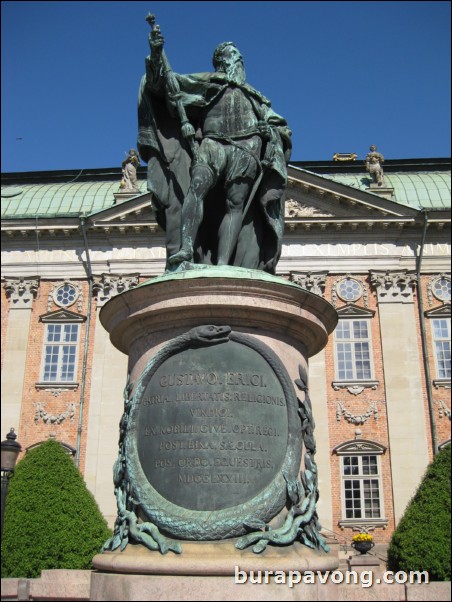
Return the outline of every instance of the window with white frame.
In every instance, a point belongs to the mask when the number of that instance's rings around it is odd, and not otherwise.
[[[437,374],[437,378],[442,379],[451,379],[451,319],[444,317],[432,319],[432,324],[433,342]]]
[[[343,513],[344,519],[382,519],[381,487],[381,475],[379,459],[377,455],[370,454],[368,455],[346,455],[341,458],[342,474]]]
[[[388,523],[388,519],[384,515],[384,495],[381,464],[381,459],[386,451],[386,447],[374,441],[357,439],[339,444],[333,451],[340,459],[340,479],[342,510],[338,523],[341,528],[354,528],[385,527]]]
[[[52,383],[53,382],[74,382],[76,379],[79,336],[80,328],[80,324],[76,323],[47,323],[46,328],[43,359],[42,376],[42,382]]]
[[[335,334],[336,367],[337,379],[347,381],[372,379],[372,373],[370,323],[368,319],[356,318],[358,319],[343,319],[339,321]]]

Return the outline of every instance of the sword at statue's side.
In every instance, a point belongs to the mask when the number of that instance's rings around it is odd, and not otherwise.
[[[192,156],[193,162],[196,162],[198,157],[198,145],[195,139],[195,131],[186,114],[185,108],[181,99],[180,86],[168,60],[164,49],[162,47],[160,60],[161,60],[166,87],[169,98],[175,104],[179,118],[181,122],[181,132],[183,137],[188,142]],[[155,22],[155,16],[149,13],[146,19],[150,26],[152,31],[160,33],[160,27]]]

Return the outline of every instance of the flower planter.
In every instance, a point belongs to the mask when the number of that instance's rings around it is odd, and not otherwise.
[[[374,546],[374,542],[370,541],[355,541],[350,545],[357,551],[361,554],[365,554],[371,550]]]

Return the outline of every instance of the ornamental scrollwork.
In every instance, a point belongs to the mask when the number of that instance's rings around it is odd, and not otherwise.
[[[97,298],[97,303],[99,307],[104,305],[108,301],[115,296],[131,289],[137,286],[139,282],[139,278],[138,274],[122,275],[103,274],[100,276],[94,278],[93,293]]]
[[[126,460],[125,441],[128,430],[129,418],[133,400],[131,393],[134,385],[130,380],[129,373],[123,396],[124,402],[124,410],[119,427],[120,434],[118,456],[113,468],[113,474],[114,490],[117,503],[118,514],[115,523],[112,537],[103,545],[103,550],[115,551],[118,547],[122,552],[130,542],[140,544],[151,550],[158,550],[163,554],[171,550],[178,554],[182,552],[181,543],[169,539],[162,535],[157,526],[150,522],[140,522],[137,513],[139,503],[131,496],[131,487]]]
[[[294,282],[300,286],[304,289],[310,292],[319,296],[324,297],[325,290],[326,280],[328,273],[327,271],[321,272],[310,272],[303,273],[291,272],[290,276],[290,280]]]
[[[451,298],[451,279],[450,274],[444,273],[430,277],[427,289],[428,302],[430,307],[433,307],[434,303],[434,298],[438,299],[444,303],[450,302]]]
[[[370,403],[367,410],[361,414],[352,414],[342,403],[338,401],[336,405],[336,417],[337,421],[340,421],[342,417],[351,424],[356,425],[361,425],[366,422],[373,416],[376,422],[378,419],[378,409],[375,401]]]
[[[332,303],[335,308],[337,307],[339,299],[348,303],[352,303],[358,301],[362,296],[364,308],[368,308],[369,292],[368,286],[361,279],[351,275],[349,272],[347,274],[336,279],[332,286]],[[348,297],[341,292],[341,288],[348,283],[352,284],[356,282],[356,295],[353,297]]]
[[[444,417],[448,418],[449,421],[451,421],[451,409],[447,407],[446,403],[442,400],[438,400],[437,402],[438,406],[438,413],[441,420]]]
[[[314,434],[315,425],[312,410],[312,404],[308,393],[307,378],[307,373],[300,364],[299,369],[300,378],[294,382],[302,393],[302,398],[298,397],[298,413],[300,417],[303,442],[305,447],[305,453],[304,457],[305,471],[300,473],[300,479],[289,480],[285,474],[289,510],[283,526],[274,530],[264,523],[249,524],[245,526],[252,530],[260,527],[262,531],[253,532],[239,538],[236,544],[237,549],[243,549],[253,544],[253,552],[262,553],[270,542],[276,545],[289,545],[297,541],[314,550],[322,549],[329,553],[329,548],[320,532],[321,528],[316,510],[316,502],[319,496],[317,466],[314,460],[316,449]]]
[[[413,301],[413,290],[417,283],[417,277],[414,272],[400,271],[399,272],[387,270],[379,272],[375,271],[371,273],[371,282],[377,291],[378,302],[403,302],[408,303]]]
[[[64,308],[72,306],[77,301],[77,311],[81,314],[83,307],[83,293],[82,288],[79,284],[66,280],[64,282],[60,282],[54,285],[50,291],[48,296],[47,309],[48,313],[52,310],[53,304]]]
[[[35,412],[34,421],[36,425],[40,419],[46,424],[60,424],[68,418],[73,424],[75,415],[75,403],[67,403],[67,409],[65,412],[57,413],[51,413],[46,411],[45,407],[45,403],[35,403]]]

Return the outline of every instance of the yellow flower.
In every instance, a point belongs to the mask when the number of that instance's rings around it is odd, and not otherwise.
[[[365,533],[361,533],[357,534],[352,537],[352,541],[357,542],[371,542],[374,540],[373,539],[372,535]]]

